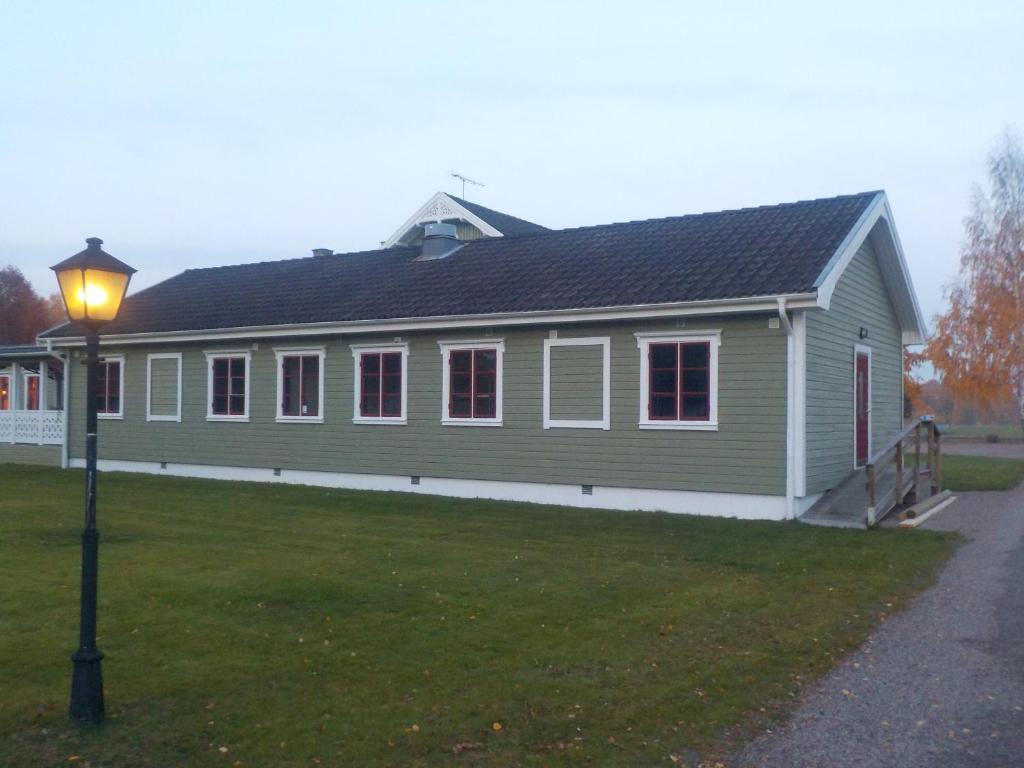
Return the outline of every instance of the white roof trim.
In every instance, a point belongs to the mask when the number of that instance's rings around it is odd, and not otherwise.
[[[470,223],[486,235],[493,237],[501,237],[502,233],[458,203],[446,193],[438,191],[419,209],[384,243],[384,247],[388,248],[397,244],[408,235],[411,230],[423,224],[433,222],[439,222],[450,219],[459,219]]]
[[[139,344],[144,343],[315,336],[347,334],[392,333],[399,331],[429,330],[591,322],[716,314],[751,313],[763,312],[776,315],[779,296],[769,296],[614,307],[498,313],[420,318],[404,318],[197,330],[108,335],[101,336],[101,345]],[[816,293],[785,295],[787,307],[807,309],[817,307]],[[55,347],[76,347],[85,344],[81,336],[50,339]]]
[[[884,192],[879,192],[840,245],[815,282],[818,295],[818,306],[828,309],[837,284],[859,249],[869,236],[878,256],[879,266],[888,289],[902,332],[903,344],[922,344],[927,338],[926,325],[911,280],[905,257],[894,223],[887,197]]]

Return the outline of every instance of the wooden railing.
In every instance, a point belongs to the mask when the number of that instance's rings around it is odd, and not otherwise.
[[[941,438],[933,417],[925,416],[906,428],[870,459],[864,467],[867,498],[866,522],[870,526],[877,524],[896,506],[913,496],[914,501],[921,501],[941,490]],[[912,438],[912,466],[907,467],[908,450],[906,444]]]

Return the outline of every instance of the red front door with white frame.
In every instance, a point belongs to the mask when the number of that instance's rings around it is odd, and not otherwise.
[[[865,465],[869,459],[870,443],[871,382],[871,363],[870,352],[858,350],[855,353],[855,462],[858,467]]]

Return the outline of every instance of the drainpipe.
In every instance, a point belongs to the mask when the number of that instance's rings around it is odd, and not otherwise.
[[[786,310],[786,298],[778,297],[777,301],[780,324],[786,336],[787,343],[786,432],[786,501],[787,517],[793,520],[796,516],[795,484],[796,423],[795,419],[796,371],[796,353],[794,331]]]
[[[786,309],[786,298],[782,297],[777,298],[779,316],[781,325],[788,338],[792,338],[793,334],[793,328],[788,316]]]

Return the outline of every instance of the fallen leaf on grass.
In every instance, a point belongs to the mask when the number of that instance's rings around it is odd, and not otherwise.
[[[464,741],[454,743],[452,749],[454,754],[458,755],[465,751],[476,749],[482,746],[479,742]]]
[[[501,722],[497,721],[494,721],[491,727],[494,732],[499,732],[503,730],[503,726]]]

